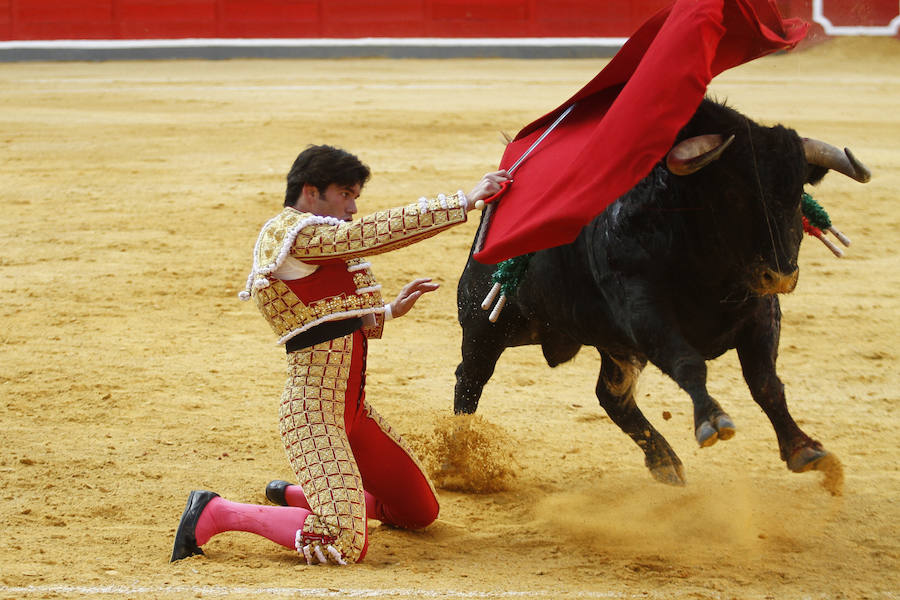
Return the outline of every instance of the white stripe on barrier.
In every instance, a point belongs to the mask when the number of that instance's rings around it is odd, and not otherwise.
[[[115,49],[233,47],[237,48],[260,47],[420,47],[554,47],[596,47],[621,46],[628,38],[577,37],[563,38],[379,38],[206,38],[160,39],[96,40],[24,40],[0,41],[0,49]]]
[[[826,34],[834,36],[892,36],[897,35],[900,30],[900,15],[893,18],[887,26],[835,26],[824,14],[823,0],[813,0],[813,20],[823,26]]]

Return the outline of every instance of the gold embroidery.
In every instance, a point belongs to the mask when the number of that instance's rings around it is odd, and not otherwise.
[[[354,280],[354,283],[358,289],[376,285],[377,281],[371,270],[368,269],[355,272],[353,276]]]
[[[365,502],[361,478],[344,429],[344,395],[350,375],[352,354],[352,336],[315,345],[305,350],[288,354],[288,376],[279,411],[280,428],[285,451],[310,504],[312,512],[298,536],[298,545],[329,543],[339,550],[348,562],[358,560],[365,543]],[[325,377],[319,385],[308,384],[324,372],[336,376]]]
[[[259,309],[278,337],[282,338],[297,330],[302,330],[318,320],[334,315],[355,311],[373,312],[384,304],[378,289],[351,295],[344,294],[321,299],[306,305],[295,295],[285,283],[277,279],[273,279],[269,286],[254,291],[253,295]],[[371,276],[372,285],[378,283],[369,270],[359,272],[368,274],[360,275],[368,280]]]
[[[311,224],[300,231],[291,251],[292,256],[302,259],[372,254],[386,252],[435,235],[445,228],[466,220],[465,210],[461,207],[458,195],[443,198],[447,208],[443,208],[440,201],[434,199],[427,201],[427,210],[423,211],[418,203],[399,208],[379,211],[353,222],[343,222],[337,225],[324,223],[320,224]],[[338,242],[344,242],[341,247],[337,247]]]

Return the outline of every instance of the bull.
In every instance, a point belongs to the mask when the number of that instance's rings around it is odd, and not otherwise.
[[[798,280],[798,255],[803,233],[801,198],[806,184],[817,185],[830,169],[866,183],[870,173],[850,152],[801,136],[785,126],[761,126],[726,105],[705,98],[666,156],[640,182],[586,226],[573,243],[533,253],[516,292],[493,324],[480,305],[492,286],[493,265],[480,264],[470,255],[457,287],[458,317],[462,330],[462,359],[456,370],[454,412],[474,414],[483,390],[505,348],[538,343],[550,368],[571,360],[583,345],[596,347],[602,359],[595,394],[606,413],[644,452],[646,465],[654,478],[667,484],[685,484],[682,461],[640,410],[634,399],[635,384],[648,361],[677,383],[693,402],[694,437],[702,448],[734,436],[734,422],[707,390],[707,362],[735,348],[749,392],[774,427],[782,460],[791,471],[825,470],[829,453],[797,425],[787,408],[784,387],[776,372],[781,316],[778,294],[793,292]]]

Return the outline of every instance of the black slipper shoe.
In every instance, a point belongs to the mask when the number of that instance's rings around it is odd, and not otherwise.
[[[219,495],[213,492],[195,490],[190,493],[175,536],[172,555],[170,563],[190,556],[204,554],[201,548],[197,545],[195,533],[197,522],[202,512],[209,502]]]
[[[265,495],[273,503],[282,506],[288,506],[285,496],[285,489],[292,483],[282,480],[272,480],[266,487]]]

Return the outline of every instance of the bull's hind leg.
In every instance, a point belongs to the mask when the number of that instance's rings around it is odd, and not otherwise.
[[[614,357],[601,350],[602,365],[596,388],[596,394],[600,404],[610,417],[645,453],[645,464],[654,478],[661,482],[673,485],[685,485],[685,480],[682,462],[665,439],[649,422],[637,406],[634,399],[634,389],[639,376],[647,361],[631,357]]]

